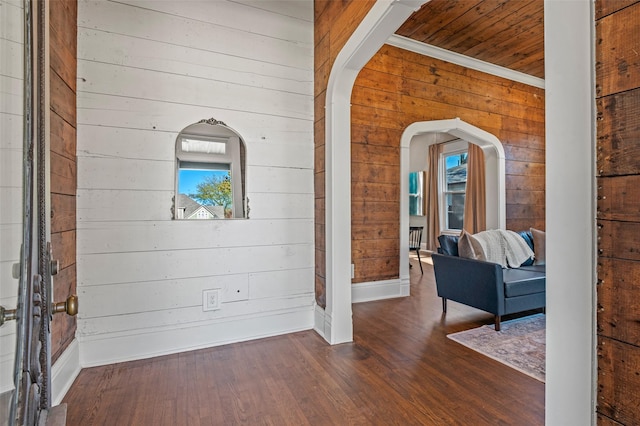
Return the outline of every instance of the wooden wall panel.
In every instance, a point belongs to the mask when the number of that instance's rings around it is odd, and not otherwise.
[[[626,301],[635,299],[640,291],[640,262],[635,261],[601,257],[598,263],[599,276],[598,289],[597,331],[600,336],[605,336],[640,347],[640,331],[636,323],[640,317],[640,306],[636,304],[628,305]]]
[[[634,89],[638,87],[638,82],[640,78],[640,56],[637,49],[640,38],[640,6],[637,2],[632,5],[596,21],[597,42],[596,59],[596,93],[598,97]]]
[[[597,217],[600,219],[637,222],[640,221],[640,175],[628,175],[626,176],[602,177],[597,179],[598,186]]]
[[[621,222],[609,220],[598,220],[598,249],[600,257],[623,259],[640,261],[640,246],[637,236],[640,235],[640,222]]]
[[[399,228],[399,143],[402,132],[411,122],[459,117],[496,135],[504,145],[507,156],[507,227],[513,229],[544,228],[544,91],[497,77],[469,70],[455,65],[384,45],[359,74],[352,95],[352,259],[356,267],[354,282],[365,282],[398,277],[397,251]],[[324,154],[324,132],[318,132],[324,125],[324,92],[330,66],[346,38],[365,13],[364,2],[317,2],[315,6],[315,92],[316,154]],[[381,254],[375,261],[376,268],[364,268],[364,247],[367,243],[379,249],[368,252]],[[316,159],[316,190],[324,186],[324,157]],[[323,268],[317,268],[316,300],[324,300]],[[316,203],[316,219],[324,221],[323,204]],[[319,255],[324,254],[324,240],[316,240]],[[447,7],[438,12],[446,19]],[[412,25],[409,21],[403,28],[409,32]],[[367,258],[372,266],[375,259]],[[345,25],[351,29],[344,32]]]
[[[635,425],[640,424],[640,395],[637,391],[640,387],[640,350],[637,346],[601,336],[598,339],[598,400],[597,404],[599,413],[624,425]]]
[[[376,0],[354,0],[332,1],[314,0],[314,98],[315,102],[314,121],[315,171],[314,178],[316,191],[315,216],[317,223],[325,224],[325,213],[324,192],[325,182],[324,166],[325,136],[324,127],[326,90],[329,74],[334,61],[344,44],[373,5]],[[316,266],[315,293],[316,303],[323,308],[326,306],[326,255],[325,236],[320,239],[316,238],[315,244],[316,250]],[[324,232],[324,226],[322,226],[317,232]]]
[[[76,141],[76,74],[77,0],[65,0],[50,3],[50,71],[51,89],[50,94],[51,120],[50,130],[51,150],[50,156],[51,170],[51,208],[52,212],[51,235],[53,258],[59,260],[61,271],[54,279],[54,298],[58,301],[64,300],[71,294],[76,294],[76,224],[75,201],[77,184]],[[52,359],[54,363],[75,337],[76,327],[76,318],[58,314],[52,324]]]
[[[640,154],[638,147],[640,137],[639,104],[640,83],[640,1],[623,1],[597,0],[596,5],[596,63],[597,153],[598,280],[597,293],[598,375],[597,413],[599,425],[634,425],[640,423],[640,338],[638,328],[640,288],[637,284],[640,278],[640,191]]]
[[[635,174],[640,163],[640,114],[640,88],[599,98],[597,102],[597,109],[598,119],[597,124],[598,140],[597,169],[600,176]]]
[[[599,413],[597,413],[597,424],[600,426],[618,426],[623,425],[623,424],[604,416]]]
[[[507,228],[512,229],[545,228],[544,123],[544,91],[388,46],[384,46],[363,69],[355,83],[352,99],[352,258],[356,266],[354,283],[398,278],[399,190],[400,175],[399,164],[399,146],[401,133],[411,122],[459,117],[468,122],[495,134],[504,145],[507,161]],[[383,228],[387,231],[383,235],[365,231]],[[376,249],[364,251],[367,244]]]
[[[639,0],[599,0],[595,2],[595,13],[596,19],[602,18],[608,15],[631,5],[637,2]]]

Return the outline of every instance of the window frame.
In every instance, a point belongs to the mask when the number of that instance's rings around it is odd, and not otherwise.
[[[424,197],[425,175],[425,171],[415,171],[409,173],[409,181],[411,181],[411,176],[416,173],[417,177],[417,192],[413,193],[410,191],[411,187],[411,183],[409,183],[409,214],[412,216],[425,216],[424,207]],[[417,198],[416,206],[418,211],[413,214],[411,212],[411,201],[412,197]]]
[[[445,144],[443,151],[440,155],[438,166],[438,186],[439,204],[440,228],[443,233],[447,233],[456,234],[463,230],[456,228],[451,228],[449,224],[449,216],[447,199],[447,195],[466,194],[466,180],[464,190],[451,191],[447,190],[446,172],[447,172],[446,160],[448,157],[457,156],[468,152],[468,145],[467,141],[457,140]],[[464,228],[464,217],[462,226]],[[463,204],[463,212],[464,210],[464,202]]]

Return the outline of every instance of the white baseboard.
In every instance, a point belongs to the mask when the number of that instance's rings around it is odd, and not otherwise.
[[[80,359],[80,347],[77,339],[75,338],[53,365],[51,369],[52,401],[52,406],[59,405],[81,370]]]
[[[325,309],[316,304],[315,303],[314,316],[314,330],[323,338],[328,341],[328,336],[331,335],[330,331],[331,327],[330,316],[327,315]]]
[[[356,303],[387,299],[392,298],[409,296],[410,292],[409,277],[396,279],[353,284],[352,287],[352,303]]]
[[[267,316],[257,316],[241,318],[228,318],[222,321],[199,324],[193,326],[132,333],[116,333],[80,337],[80,363],[83,368],[142,359],[256,339],[312,329],[314,325],[314,312],[312,306],[279,312],[278,314],[271,313]]]

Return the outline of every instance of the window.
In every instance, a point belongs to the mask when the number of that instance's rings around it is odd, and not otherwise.
[[[244,143],[240,136],[221,122],[211,119],[188,126],[178,136],[176,143],[176,185],[174,201],[174,219],[219,219],[245,217],[245,190],[244,167],[245,150]]]
[[[411,172],[409,175],[409,214],[416,216],[423,216],[423,201],[424,179],[424,172]]]
[[[466,149],[453,152],[446,152],[442,154],[441,170],[441,174],[440,178],[442,191],[441,190],[442,198],[440,205],[442,210],[441,212],[444,222],[442,223],[443,229],[450,230],[463,230],[463,223],[466,183],[467,179],[467,160],[468,152]]]

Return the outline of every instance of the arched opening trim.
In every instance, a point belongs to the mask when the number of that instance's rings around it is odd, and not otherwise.
[[[327,86],[325,109],[325,184],[326,203],[325,207],[326,305],[325,310],[316,305],[314,329],[332,344],[353,341],[351,282],[351,154],[350,125],[351,109],[350,102],[353,85],[360,70],[380,48],[391,34],[416,10],[427,1],[423,0],[378,0],[354,32],[338,55],[332,67]]]
[[[427,121],[413,123],[406,128],[401,137],[400,148],[400,186],[401,190],[400,205],[400,277],[403,294],[409,295],[409,262],[408,258],[409,200],[408,176],[410,159],[410,144],[414,137],[424,135],[445,133],[481,147],[485,155],[485,164],[487,169],[492,171],[487,173],[487,229],[504,229],[506,225],[505,157],[504,149],[498,138],[494,135],[476,127],[458,118],[454,119]],[[437,139],[433,138],[427,145],[438,143]]]

